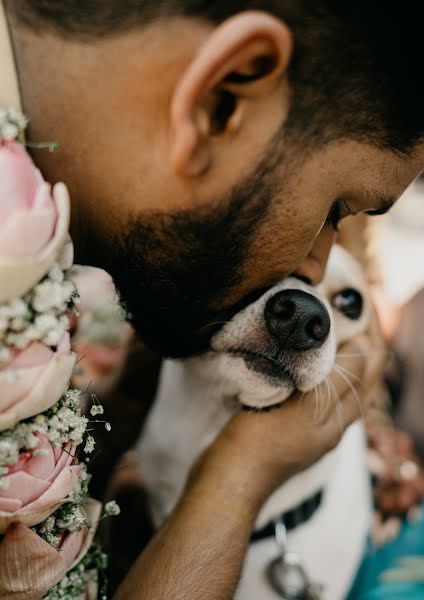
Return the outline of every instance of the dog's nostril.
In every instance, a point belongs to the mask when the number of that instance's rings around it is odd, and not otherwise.
[[[281,319],[286,320],[291,319],[294,315],[296,308],[294,301],[288,300],[284,300],[280,302],[278,298],[277,301],[273,304],[271,309],[275,316]]]
[[[313,318],[307,323],[306,327],[306,331],[314,340],[320,341],[327,336],[326,328],[324,326],[323,322],[321,318],[317,316]]]

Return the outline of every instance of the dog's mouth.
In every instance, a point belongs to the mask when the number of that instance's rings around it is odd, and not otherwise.
[[[243,347],[236,347],[227,351],[231,354],[243,358],[247,367],[265,379],[269,383],[276,386],[291,385],[294,389],[298,387],[299,381],[292,369],[291,369],[278,358],[264,353],[260,351]]]

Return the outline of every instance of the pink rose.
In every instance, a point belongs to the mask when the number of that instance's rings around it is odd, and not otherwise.
[[[69,199],[65,186],[59,183],[55,188],[52,196],[50,185],[44,181],[41,175],[22,146],[15,142],[2,142],[0,146],[0,302],[5,302],[15,297],[23,295],[49,271],[65,242],[69,224]]]
[[[54,350],[38,342],[34,342],[22,351],[13,351],[11,362],[0,368],[0,431],[14,427],[17,422],[43,412],[52,406],[67,389],[75,362],[75,356],[71,351],[69,334],[65,333],[55,352]]]
[[[52,198],[50,185],[45,182],[40,173],[35,167],[28,154],[20,144],[13,142],[0,144],[0,255],[7,257],[20,257],[36,255],[46,246],[53,236],[56,220],[56,209]]]
[[[72,274],[72,278],[78,290],[80,297],[79,309],[84,312],[98,310],[118,302],[117,295],[113,281],[110,275],[102,269],[94,267],[82,267]]]
[[[8,467],[7,478],[10,484],[6,490],[0,490],[0,534],[4,532],[11,523],[19,521],[28,526],[33,526],[44,520],[60,506],[76,484],[81,470],[80,466],[74,464],[75,458],[75,447],[69,444],[62,448],[53,448],[50,443],[42,434],[38,433],[40,443],[36,450],[42,450],[42,454],[29,452],[22,452],[18,463]]]
[[[66,573],[77,565],[86,554],[92,543],[101,511],[101,504],[91,499],[87,499],[85,510],[89,520],[95,525],[89,529],[85,528],[75,533],[69,534],[63,540],[59,550],[55,549],[30,529],[22,524],[16,524],[8,529],[6,536],[0,546],[0,600],[39,600],[64,577]],[[83,600],[93,600],[98,597],[94,593],[96,588],[90,584]]]
[[[74,322],[73,348],[82,359],[78,364],[78,368],[74,374],[73,382],[77,387],[84,388],[92,382],[96,390],[100,386],[110,386],[119,372],[125,359],[132,330],[129,324],[125,322],[119,311],[117,293],[112,279],[108,273],[101,269],[92,267],[80,267],[71,274],[71,278],[77,289],[80,297],[79,310],[79,316]]]

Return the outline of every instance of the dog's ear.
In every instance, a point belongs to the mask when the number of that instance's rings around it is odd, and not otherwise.
[[[206,171],[214,159],[214,153],[219,151],[219,142],[228,142],[243,130],[255,131],[254,123],[265,113],[276,121],[281,121],[281,106],[288,110],[289,97],[287,86],[283,89],[282,84],[292,51],[292,39],[289,30],[283,22],[269,14],[257,11],[248,11],[231,17],[214,29],[181,78],[175,92],[171,105],[172,146],[172,164],[175,172],[183,176],[196,176]]]

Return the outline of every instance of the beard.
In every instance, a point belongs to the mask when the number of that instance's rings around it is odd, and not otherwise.
[[[231,291],[243,281],[243,266],[256,233],[265,218],[276,194],[281,192],[281,182],[276,186],[276,172],[282,165],[281,135],[270,144],[267,153],[250,175],[224,198],[210,205],[172,213],[156,211],[134,216],[119,231],[115,230],[106,243],[100,243],[100,251],[106,259],[104,266],[113,278],[128,320],[148,347],[166,357],[178,358],[191,356],[208,350],[211,336],[231,317],[263,292],[258,290],[230,308],[225,308]]]
[[[220,310],[231,290],[241,283],[243,263],[249,250],[250,242],[265,216],[270,202],[270,195],[261,183],[260,190],[250,188],[224,204],[225,208],[186,211],[167,215],[160,213],[146,214],[131,221],[120,234],[115,233],[113,240],[113,259],[109,271],[113,278],[128,320],[148,347],[166,357],[188,357],[207,350],[210,338],[241,306]]]

